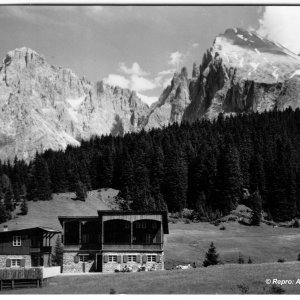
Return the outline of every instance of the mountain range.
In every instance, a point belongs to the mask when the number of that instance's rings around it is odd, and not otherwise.
[[[219,113],[230,114],[258,112],[275,109],[281,110],[290,106],[294,109],[300,106],[300,57],[277,43],[260,36],[256,33],[233,27],[216,37],[211,48],[205,52],[200,65],[194,64],[190,77],[185,67],[179,72],[175,73],[172,82],[162,93],[157,102],[150,107],[141,100],[135,91],[107,85],[104,81],[90,82],[86,77],[80,78],[69,69],[50,65],[42,55],[26,47],[16,49],[7,53],[0,67],[0,156],[2,160],[12,159],[16,156],[28,161],[34,157],[36,151],[41,152],[50,148],[54,150],[64,149],[69,145],[80,145],[81,139],[87,139],[94,135],[109,134],[115,135],[162,127],[175,122],[193,122],[202,118],[215,119]]]

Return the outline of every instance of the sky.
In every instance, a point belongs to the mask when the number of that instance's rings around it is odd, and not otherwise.
[[[136,91],[146,103],[150,104],[157,100],[162,91],[170,82],[175,71],[179,71],[183,66],[187,67],[190,75],[193,62],[201,63],[203,54],[212,44],[217,35],[224,32],[227,28],[238,27],[250,30],[256,30],[261,34],[282,44],[296,53],[300,53],[300,36],[297,32],[300,27],[300,7],[256,6],[0,6],[0,55],[2,60],[8,51],[25,46],[30,48],[45,56],[48,63],[72,69],[80,77],[84,75],[91,81],[102,80],[110,84],[132,89]]]

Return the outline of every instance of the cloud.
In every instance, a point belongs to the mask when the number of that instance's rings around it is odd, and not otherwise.
[[[158,100],[158,97],[151,97],[138,93],[137,92],[137,96],[141,98],[142,101],[150,106],[152,105],[150,104],[152,104]]]
[[[164,70],[159,72],[158,75],[159,76],[164,76],[168,75],[173,74],[176,72],[176,69],[172,68],[173,69]]]
[[[184,54],[183,54],[178,51],[174,52],[173,52],[170,54],[168,63],[173,66],[177,66],[176,67],[178,70],[179,65],[183,63],[184,58]]]
[[[198,47],[199,45],[199,43],[193,43],[192,46],[194,48]]]
[[[118,86],[125,89],[130,87],[130,81],[123,76],[122,75],[114,74],[110,74],[108,77],[103,79],[103,80],[106,84],[114,86]]]
[[[144,91],[151,90],[157,87],[157,86],[153,81],[140,76],[134,75],[132,75],[130,79],[130,88],[138,92],[140,91]]]
[[[164,89],[171,84],[171,82],[173,78],[174,77],[168,77],[170,78],[166,78],[163,82],[162,85]]]
[[[125,63],[120,63],[119,66],[119,70],[124,73],[130,75],[144,76],[148,75],[148,73],[142,70],[138,63],[136,62],[134,62],[131,68],[126,67]]]
[[[281,44],[292,51],[298,54],[300,51],[300,37],[299,33],[300,23],[300,6],[266,6],[262,18],[258,21],[260,22],[260,26],[257,32],[262,35]]]

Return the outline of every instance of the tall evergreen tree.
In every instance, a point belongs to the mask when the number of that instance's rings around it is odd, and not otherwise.
[[[206,267],[212,265],[216,265],[220,263],[219,256],[217,252],[213,242],[211,242],[210,247],[208,251],[205,256],[205,260],[203,262],[203,266]]]

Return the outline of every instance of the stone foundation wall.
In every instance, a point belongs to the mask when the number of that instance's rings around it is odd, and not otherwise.
[[[83,264],[85,264],[85,272],[95,272],[96,270],[96,258],[95,253],[82,253],[70,252],[68,253],[64,253],[63,256],[63,273],[80,273],[84,272],[84,269]],[[75,256],[77,256],[80,254],[89,254],[89,258],[87,262],[75,262]]]
[[[31,267],[31,256],[29,255],[0,255],[0,268],[6,268],[6,260],[9,259],[25,259],[25,267]]]
[[[148,270],[152,269],[156,271],[160,270],[164,270],[164,254],[160,252],[161,253],[140,253],[142,252],[137,253],[129,252],[131,253],[125,252],[119,253],[113,252],[104,252],[103,255],[112,255],[121,256],[121,261],[120,263],[116,262],[104,262],[104,260],[103,259],[102,268],[102,272],[115,272],[115,270],[117,270],[122,271],[122,270],[125,266],[130,267],[132,267],[133,271],[134,272],[138,271],[138,268],[143,267],[144,267]],[[147,262],[143,263],[142,260],[143,255],[159,255],[160,257],[160,261],[158,262]],[[140,256],[140,262],[128,262],[130,261],[124,262],[123,256],[125,255],[133,255]]]

